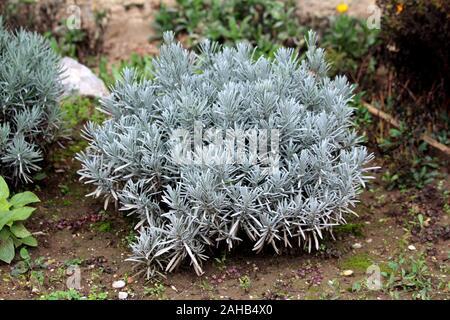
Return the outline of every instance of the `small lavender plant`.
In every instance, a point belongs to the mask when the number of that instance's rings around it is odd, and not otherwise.
[[[77,155],[83,166],[79,171],[81,179],[97,187],[90,195],[105,198],[105,206],[112,200],[120,205],[120,209],[138,217],[139,236],[132,246],[133,256],[129,259],[145,267],[147,277],[172,271],[187,259],[198,274],[202,274],[202,264],[213,247],[226,246],[230,249],[242,242],[252,242],[254,251],[259,252],[269,245],[278,254],[283,248],[297,246],[310,250],[319,247],[319,240],[336,225],[344,224],[366,179],[367,163],[373,158],[360,143],[361,139],[352,128],[351,116],[353,111],[350,105],[353,88],[344,77],[328,78],[324,51],[316,46],[316,35],[311,31],[307,38],[309,48],[302,62],[293,50],[282,48],[277,51],[274,59],[253,59],[253,49],[243,42],[233,48],[225,47],[206,41],[201,46],[201,53],[197,55],[184,49],[175,41],[172,33],[165,34],[160,56],[154,59],[153,80],[139,79],[132,70],[126,70],[109,97],[102,101],[102,110],[112,117],[101,125],[87,124],[84,133],[90,144],[85,151]],[[190,151],[190,161],[179,161],[186,153],[174,139],[174,132],[183,128],[180,140],[190,147],[200,125],[202,130],[216,133],[202,135],[201,144]],[[266,130],[268,141],[275,137],[277,141],[264,152],[252,153],[252,130]],[[236,142],[240,137],[241,132],[245,137],[240,146],[247,156],[239,159],[230,155],[223,144],[214,143],[214,138],[223,134],[228,142]]]
[[[62,93],[62,87],[59,80],[60,72],[59,57],[53,52],[44,38],[34,33],[30,33],[22,30],[12,33],[5,30],[0,17],[0,174],[13,182],[31,182],[33,173],[40,170],[39,163],[43,158],[43,151],[48,144],[54,142],[60,134],[61,126],[61,111],[59,107],[59,100]]]

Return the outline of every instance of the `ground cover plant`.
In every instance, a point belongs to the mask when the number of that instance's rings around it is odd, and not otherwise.
[[[91,195],[105,197],[105,202],[118,201],[122,209],[138,216],[142,227],[138,241],[133,246],[133,261],[144,264],[148,278],[163,270],[172,271],[187,258],[198,274],[202,273],[201,265],[210,246],[225,245],[230,249],[243,241],[252,241],[254,251],[262,251],[267,245],[279,254],[283,247],[300,246],[310,251],[312,247],[319,248],[319,240],[333,227],[344,223],[366,178],[366,165],[372,158],[352,128],[350,103],[353,88],[344,77],[328,78],[324,51],[316,46],[317,36],[311,32],[308,38],[309,50],[302,62],[293,50],[282,48],[277,51],[273,60],[263,58],[253,59],[253,49],[243,42],[234,48],[220,48],[216,43],[204,42],[200,56],[188,51],[173,41],[173,33],[167,33],[159,57],[153,61],[154,80],[139,80],[130,69],[124,72],[123,80],[117,82],[110,97],[102,101],[102,110],[113,117],[100,126],[89,124],[84,131],[90,146],[77,157],[83,163],[79,173],[84,180],[97,186]],[[247,155],[244,161],[228,155],[225,146],[213,142],[214,133],[201,139],[208,145],[194,149],[191,161],[180,161],[186,155],[172,135],[174,130],[184,129],[180,137],[185,142],[196,129],[198,121],[206,129],[233,129],[232,143],[245,130],[260,129],[279,130],[279,144],[252,159],[250,143],[242,142]],[[249,137],[247,142],[257,138]]]

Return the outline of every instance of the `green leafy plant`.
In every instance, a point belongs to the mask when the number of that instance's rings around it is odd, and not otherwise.
[[[9,264],[13,259],[15,255],[15,250],[23,245],[31,246],[33,247],[37,246],[37,241],[27,229],[22,222],[28,219],[35,209],[27,206],[29,204],[39,202],[39,198],[31,192],[25,192],[16,194],[10,198],[10,194],[8,186],[3,177],[0,176],[0,260]]]
[[[246,276],[242,276],[237,280],[239,280],[239,284],[240,288],[247,292],[250,290],[252,283],[251,285],[251,280],[249,276],[245,275]]]
[[[160,300],[165,298],[165,287],[162,283],[158,282],[154,284],[154,286],[149,288],[145,287],[144,290],[144,294],[147,295],[158,298]]]
[[[83,296],[76,290],[74,289],[70,289],[66,291],[56,291],[46,294],[40,296],[40,300],[83,300]]]
[[[26,246],[22,246],[19,252],[19,254],[22,260],[18,261],[12,268],[11,273],[12,276],[17,276],[25,274],[31,271],[37,271],[48,268],[48,264],[46,262],[44,257],[39,257],[33,260],[30,255]]]
[[[227,260],[226,252],[222,252],[224,253],[219,257],[215,257],[214,260],[214,265],[220,270],[224,270],[226,267],[226,258]]]
[[[47,32],[44,36],[48,39],[53,50],[62,56],[67,56],[75,58],[77,57],[79,53],[78,51],[80,47],[86,40],[86,32],[80,29],[68,29],[58,37],[51,32]],[[65,24],[63,20],[63,25]]]
[[[327,55],[330,60],[332,73],[343,73],[352,78],[358,84],[363,76],[367,76],[374,73],[376,64],[376,60],[372,54],[378,42],[379,29],[370,29],[365,20],[356,18],[346,15],[341,15],[332,18],[330,27],[324,31],[322,46],[327,47]]]
[[[439,160],[426,154],[428,147],[427,142],[418,143],[417,132],[407,128],[404,122],[401,122],[399,128],[391,128],[386,136],[378,138],[378,146],[390,161],[390,165],[384,173],[382,179],[386,184],[387,189],[391,190],[395,188],[399,189],[414,188],[420,189],[433,182],[439,175]]]
[[[405,189],[410,187],[414,188],[421,189],[430,184],[439,176],[439,170],[438,172],[439,165],[436,159],[429,156],[420,157],[415,155],[409,155],[409,159],[402,159],[401,162],[393,164],[393,168],[384,172],[382,179],[386,184],[387,190],[398,189]]]
[[[108,61],[106,57],[101,57],[99,65],[99,77],[104,81],[107,86],[112,86],[115,82],[121,78],[121,75],[126,68],[130,68],[134,69],[139,76],[147,79],[151,79],[152,75],[152,58],[149,56],[141,56],[133,52],[128,60],[124,60],[117,64],[114,64],[111,66],[108,65]]]
[[[93,286],[90,290],[90,291],[87,297],[87,300],[106,300],[108,297],[109,293],[105,291],[103,291],[97,286]]]
[[[388,262],[389,271],[386,271],[381,273],[387,280],[385,287],[388,292],[395,296],[397,296],[398,291],[405,293],[410,293],[414,299],[428,300],[433,289],[432,276],[429,268],[423,255],[419,255],[417,258],[412,256],[406,258],[402,255],[396,260]]]
[[[106,118],[104,114],[99,111],[97,107],[98,103],[96,99],[74,96],[70,96],[61,101],[61,107],[64,111],[63,119],[65,126],[70,134],[71,139],[67,144],[65,148],[51,154],[51,160],[56,161],[62,160],[65,158],[72,157],[73,154],[85,148],[85,142],[81,137],[80,127],[89,121],[97,123],[103,122]],[[70,191],[67,186],[60,185],[61,192],[66,193]],[[35,176],[33,180],[37,180]],[[66,188],[65,192],[62,191]]]
[[[155,25],[161,38],[164,31],[172,30],[178,35],[187,35],[187,45],[194,48],[202,39],[207,38],[223,44],[233,44],[242,40],[250,42],[260,53],[272,54],[281,46],[288,46],[293,47],[301,44],[304,29],[300,24],[295,13],[296,7],[294,1],[246,0],[177,0],[174,7],[161,4],[155,19]]]

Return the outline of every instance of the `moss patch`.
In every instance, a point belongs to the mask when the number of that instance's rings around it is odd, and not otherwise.
[[[380,269],[381,272],[390,272],[392,271],[386,263],[382,263],[376,262],[371,256],[366,253],[359,254],[353,255],[345,259],[339,264],[342,269],[350,269],[356,271],[365,272],[369,266],[373,265],[377,265]]]
[[[353,255],[349,257],[341,262],[341,267],[344,269],[350,269],[356,271],[360,271],[365,272],[370,265],[374,264],[374,263],[370,256],[365,253],[361,253],[363,254],[359,254]]]
[[[337,235],[349,235],[349,234],[353,235],[357,237],[363,237],[363,232],[364,224],[360,223],[346,223],[348,224],[336,226],[333,230],[333,232]]]
[[[70,128],[74,128],[78,125],[88,121],[91,121],[96,123],[100,123],[104,121],[106,117],[96,108],[98,103],[93,99],[78,97],[69,97],[62,102],[62,108],[64,112],[64,117],[65,121]]]

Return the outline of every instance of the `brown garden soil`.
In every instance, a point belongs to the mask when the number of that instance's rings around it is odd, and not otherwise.
[[[187,264],[163,279],[148,281],[143,276],[136,276],[132,268],[132,263],[124,261],[130,254],[128,244],[134,234],[132,227],[135,221],[112,208],[104,211],[102,200],[84,197],[93,189],[78,181],[76,171],[79,166],[71,153],[77,142],[73,142],[62,151],[53,151],[47,171],[49,176],[35,186],[36,192],[41,200],[36,212],[27,225],[37,235],[39,246],[29,251],[33,261],[40,260],[40,265],[21,275],[13,275],[20,257],[10,265],[0,265],[0,299],[38,299],[47,294],[59,290],[67,290],[67,266],[76,264],[81,268],[82,284],[81,292],[87,296],[93,292],[107,293],[108,299],[117,299],[119,291],[112,288],[113,281],[123,279],[128,283],[123,290],[129,293],[128,299],[363,299],[391,299],[386,291],[351,290],[355,282],[365,283],[367,265],[376,264],[383,270],[388,270],[388,262],[403,253],[407,256],[423,253],[431,270],[431,277],[436,289],[430,295],[436,299],[448,299],[449,241],[449,213],[444,213],[441,192],[432,185],[420,191],[413,189],[402,192],[385,190],[378,178],[361,197],[361,202],[355,210],[360,217],[349,217],[349,227],[335,232],[336,240],[326,239],[319,250],[310,254],[296,250],[277,256],[270,250],[258,255],[245,246],[234,252],[214,252],[204,266],[205,274],[199,277]],[[420,211],[425,221],[422,228],[412,223]],[[249,276],[250,285],[248,289],[241,287],[238,279]],[[345,270],[353,270],[353,275],[345,276],[341,273]],[[148,290],[155,287],[155,282],[162,285],[160,290]],[[411,298],[411,293],[400,294],[400,298]],[[40,272],[41,280],[36,281],[36,272]],[[408,247],[413,244],[417,250],[411,251]],[[361,248],[353,248],[355,243],[361,244]]]

